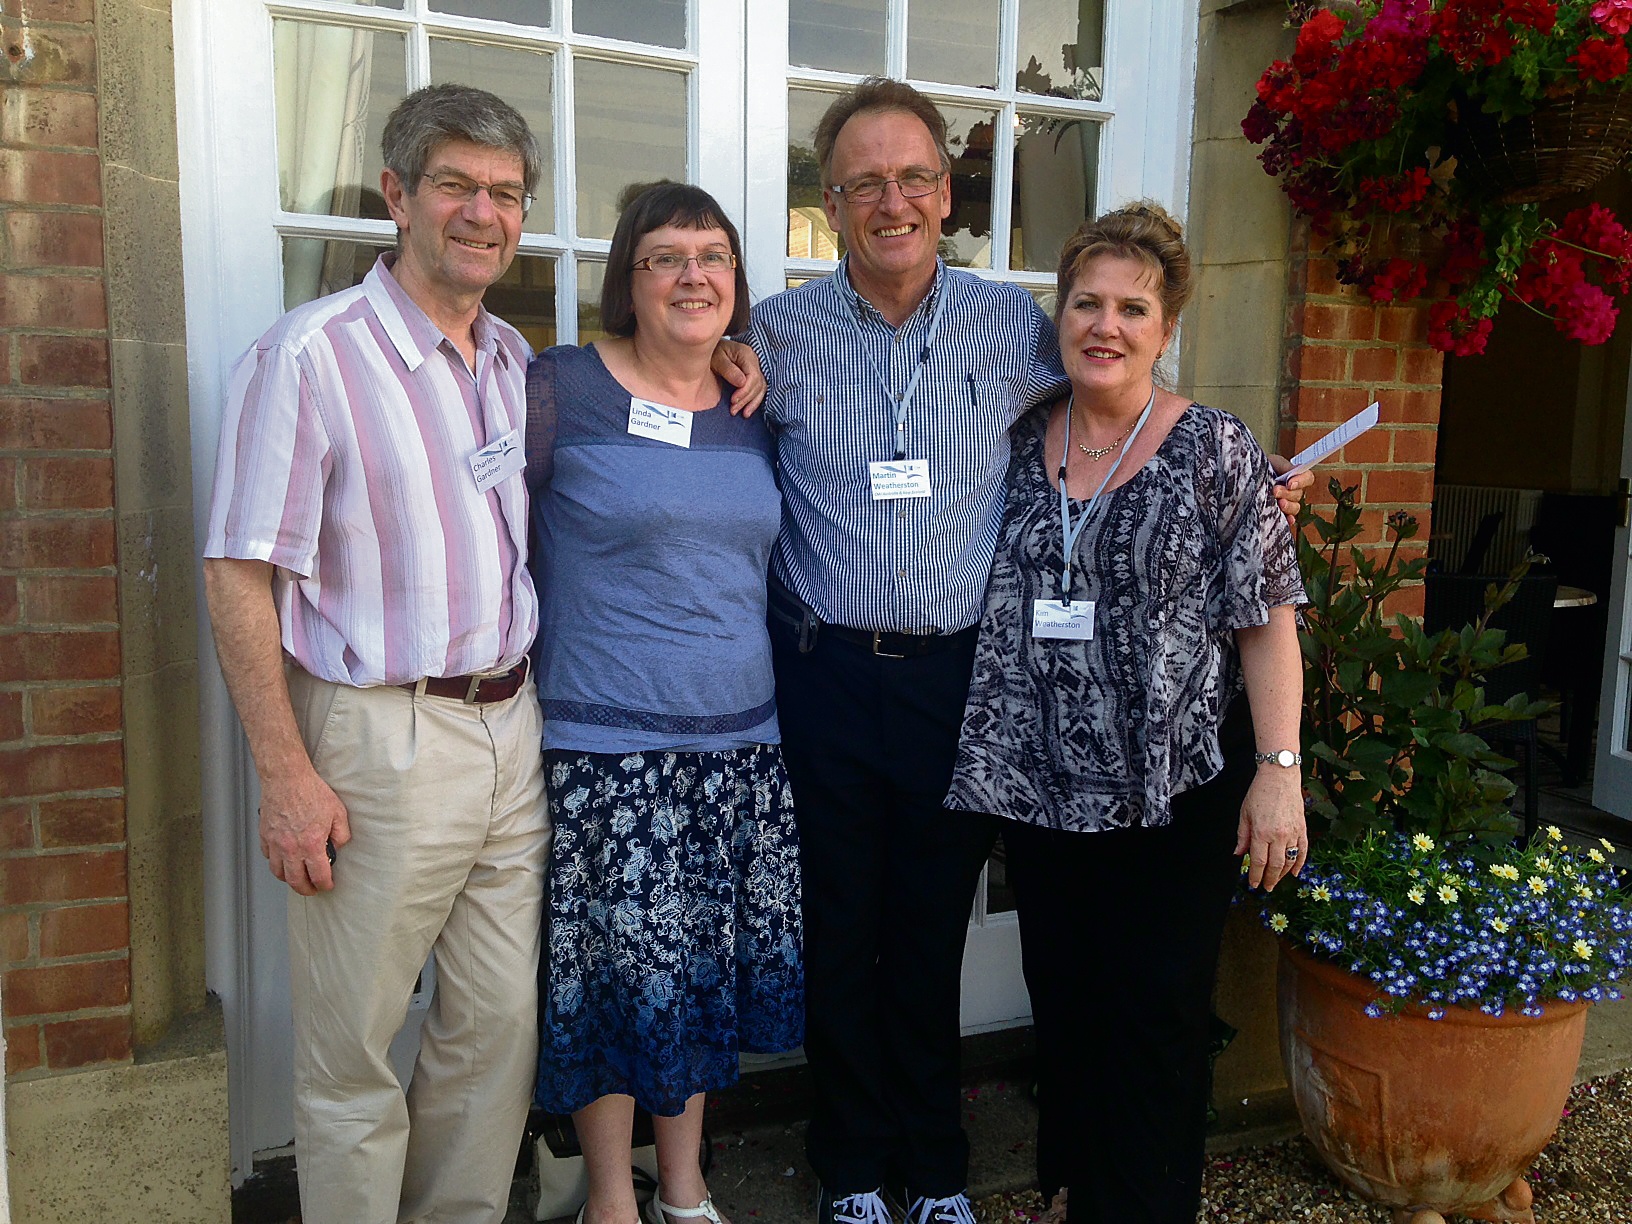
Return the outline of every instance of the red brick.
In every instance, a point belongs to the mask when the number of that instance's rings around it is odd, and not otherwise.
[[[28,1016],[70,1012],[88,1008],[116,1007],[128,1004],[130,995],[129,964],[126,958],[15,969],[5,974],[3,990],[8,1016]]]
[[[1437,455],[1438,434],[1437,429],[1391,429],[1393,444],[1392,461],[1396,463],[1434,463]]]
[[[76,267],[99,268],[104,264],[103,230],[100,215],[84,213],[12,211],[5,219],[10,251],[9,264],[14,268],[45,267]]]
[[[24,463],[23,506],[34,509],[109,509],[113,508],[114,470],[110,457],[30,457]]]
[[[1348,381],[1348,371],[1349,349],[1321,343],[1304,343],[1299,352],[1299,366],[1298,375],[1301,381]]]
[[[1304,337],[1316,340],[1370,340],[1376,333],[1376,310],[1370,306],[1309,303],[1304,308]]]
[[[1426,504],[1432,501],[1433,473],[1431,469],[1372,469],[1367,473],[1364,500],[1373,506]]]
[[[1380,405],[1380,422],[1387,423],[1424,424],[1437,426],[1440,414],[1441,392],[1436,388],[1431,390],[1414,390],[1380,391],[1376,397]]]
[[[13,576],[0,576],[0,626],[15,625],[20,617],[20,602],[17,578]]]
[[[126,897],[126,856],[123,850],[68,854],[46,854],[0,859],[0,877],[5,883],[3,896],[7,905],[19,905]]]
[[[1371,401],[1364,390],[1356,387],[1314,387],[1300,386],[1295,390],[1290,414],[1296,422],[1335,425],[1340,423],[1366,407]]]
[[[18,505],[18,478],[22,468],[21,461],[14,457],[0,457],[0,513],[16,509]]]
[[[1397,613],[1418,619],[1423,615],[1424,605],[1424,593],[1420,584],[1415,584],[1394,592],[1384,600],[1383,609],[1385,617],[1392,619]]]
[[[5,158],[0,160],[0,201],[28,204],[70,204],[97,205],[101,203],[100,159],[97,153],[72,153],[37,150],[8,150]]]
[[[1439,387],[1443,381],[1444,354],[1436,349],[1414,346],[1405,350],[1401,378],[1403,382],[1413,385]]]
[[[121,730],[121,690],[115,685],[91,687],[54,687],[29,691],[32,732],[38,736],[73,736],[101,733],[115,733]]]
[[[1390,440],[1388,432],[1375,428],[1348,442],[1337,454],[1337,460],[1347,464],[1365,464],[1384,463],[1389,460],[1390,448]]]
[[[1423,307],[1411,306],[1387,306],[1379,308],[1378,338],[1390,342],[1422,344],[1426,336],[1426,311]]]
[[[47,1061],[51,1070],[57,1071],[97,1064],[130,1060],[132,1052],[132,1022],[128,1016],[89,1017],[45,1025],[44,1034]]]
[[[110,575],[30,575],[22,582],[22,619],[32,625],[88,625],[113,623],[118,619],[117,580]],[[99,671],[82,675],[106,676],[114,672]]]
[[[19,145],[72,146],[95,149],[98,143],[96,98],[94,94],[51,89],[13,87],[6,92],[0,112],[0,140]]]
[[[27,913],[18,911],[0,914],[0,963],[14,965],[29,959],[31,954],[30,917]]]
[[[129,913],[128,903],[122,901],[114,904],[63,907],[46,910],[40,916],[40,958],[45,959],[66,958],[91,954],[127,950],[130,944]]]
[[[105,285],[100,277],[32,275],[0,275],[0,326],[22,328],[100,330],[108,327]]]
[[[69,568],[88,569],[111,566],[116,562],[115,526],[112,517],[47,517],[16,516],[0,518],[0,567],[20,569]]]
[[[1318,295],[1334,295],[1340,293],[1342,288],[1337,278],[1335,261],[1328,258],[1312,257],[1307,261],[1305,280],[1308,293]]]
[[[106,388],[109,384],[109,364],[107,341],[97,338],[25,335],[18,337],[19,381],[27,386],[76,387]]]
[[[0,792],[18,797],[117,787],[123,784],[123,745],[118,741],[38,745],[27,748],[0,751]]]
[[[5,1030],[6,1050],[6,1072],[8,1076],[35,1069],[42,1065],[42,1051],[40,1029],[37,1025],[8,1025]]]
[[[0,450],[110,450],[112,443],[110,404],[105,400],[61,399],[0,399]]]
[[[0,743],[11,741],[21,741],[24,737],[23,702],[24,694],[19,691],[0,691]]]
[[[27,31],[27,55],[19,59],[12,50],[17,40],[16,29],[8,31],[6,49],[13,78],[23,84],[84,86],[96,84],[96,45],[92,30],[42,26],[38,13],[29,12],[32,22]]]
[[[116,797],[90,797],[75,799],[50,800],[39,803],[40,842],[43,849],[56,849],[122,843],[125,839],[124,801]]]
[[[0,634],[0,681],[112,679],[119,675],[119,636],[116,631],[76,633],[29,632]]]
[[[0,807],[0,851],[9,852],[34,848],[32,805],[25,803],[2,803]],[[4,903],[4,898],[0,896],[0,903]]]
[[[1393,383],[1399,381],[1400,353],[1396,347],[1386,346],[1357,350],[1354,355],[1352,370],[1353,381],[1369,386],[1377,384]]]

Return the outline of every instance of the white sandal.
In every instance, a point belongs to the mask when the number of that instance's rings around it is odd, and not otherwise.
[[[670,1224],[668,1219],[705,1221],[709,1224],[724,1224],[724,1220],[713,1205],[711,1197],[706,1197],[698,1206],[690,1208],[675,1207],[664,1202],[659,1191],[648,1202],[648,1224]]]

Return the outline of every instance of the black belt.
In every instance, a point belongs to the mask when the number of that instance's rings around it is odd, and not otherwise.
[[[934,654],[967,643],[978,634],[978,624],[950,634],[937,632],[922,634],[863,630],[822,622],[810,608],[775,582],[770,585],[768,605],[771,616],[791,628],[797,634],[800,653],[810,653],[821,636],[828,636],[866,648],[876,656],[886,658],[909,658]]]
[[[521,690],[528,676],[529,660],[525,657],[505,673],[473,674],[451,677],[428,677],[421,681],[399,684],[399,688],[418,693],[422,682],[427,695],[460,700],[468,704],[494,702],[508,700]]]

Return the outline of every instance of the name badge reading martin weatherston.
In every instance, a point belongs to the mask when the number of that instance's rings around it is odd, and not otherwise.
[[[1058,599],[1036,599],[1034,603],[1032,633],[1034,637],[1085,641],[1093,639],[1095,601],[1076,599],[1066,606]]]
[[[876,461],[869,463],[869,475],[873,500],[894,500],[912,498],[926,498],[931,496],[929,464],[927,459]]]

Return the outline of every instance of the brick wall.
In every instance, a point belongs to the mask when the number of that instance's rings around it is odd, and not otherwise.
[[[130,952],[108,331],[93,0],[3,0],[0,120],[0,948],[8,1074],[28,1076],[129,1059],[132,1045]]]
[[[1380,545],[1388,540],[1384,519],[1398,509],[1419,519],[1418,535],[1400,549],[1404,557],[1424,556],[1429,533],[1444,355],[1427,344],[1425,304],[1376,304],[1350,287],[1337,283],[1333,260],[1307,250],[1307,226],[1298,225],[1290,267],[1291,285],[1288,297],[1286,360],[1282,394],[1280,444],[1283,454],[1295,453],[1375,400],[1379,403],[1379,426],[1346,446],[1340,456],[1317,470],[1316,504],[1329,503],[1325,481],[1334,476],[1345,486],[1359,485],[1363,516],[1358,545]],[[1422,614],[1421,586],[1402,591],[1386,610]]]

